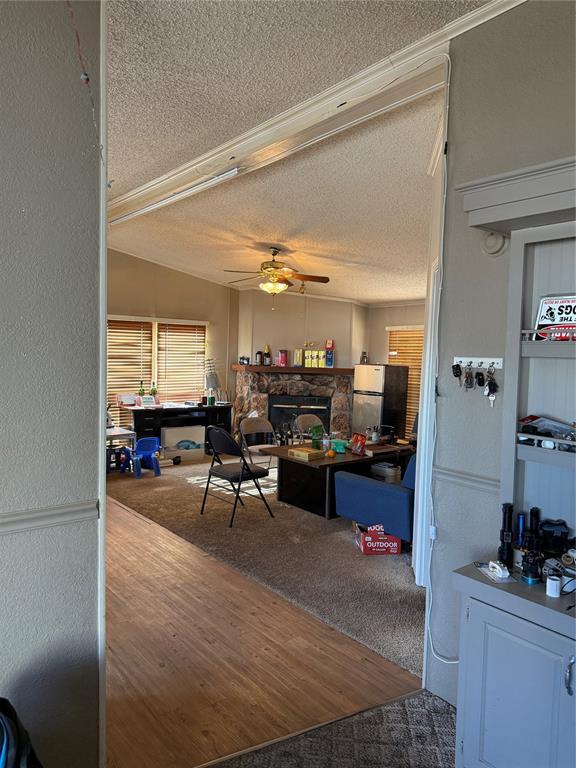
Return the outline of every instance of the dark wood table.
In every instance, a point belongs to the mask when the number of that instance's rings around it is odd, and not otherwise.
[[[348,451],[344,454],[337,454],[332,458],[323,458],[312,461],[301,460],[288,455],[289,447],[267,447],[260,450],[262,454],[276,457],[278,464],[278,480],[277,499],[329,519],[336,516],[335,505],[334,476],[337,471],[346,471],[369,476],[371,464],[381,461],[393,461],[400,464],[405,463],[414,452],[412,446],[397,445],[379,446],[376,456],[358,456]]]

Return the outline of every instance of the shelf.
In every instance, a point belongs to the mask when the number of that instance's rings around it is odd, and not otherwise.
[[[232,364],[231,370],[235,372],[268,373],[292,375],[294,374],[311,375],[339,375],[354,376],[354,368],[324,368],[292,367],[266,366],[248,365]]]
[[[521,341],[521,356],[527,358],[531,357],[544,358],[553,358],[576,359],[576,343],[568,341]]]
[[[520,445],[516,445],[516,456],[518,460],[529,462],[533,462],[567,468],[574,470],[576,469],[576,453],[542,448],[536,446]]]

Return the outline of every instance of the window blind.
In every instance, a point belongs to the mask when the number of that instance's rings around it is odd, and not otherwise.
[[[187,399],[200,399],[204,391],[206,334],[205,326],[158,323],[158,358],[157,365],[158,393],[162,400],[181,402]]]
[[[424,333],[422,329],[399,330],[391,329],[389,333],[389,364],[409,366],[406,418],[406,432],[410,434],[417,413],[419,409],[419,402],[422,362]]]
[[[107,327],[107,405],[110,405],[110,413],[114,422],[118,426],[128,427],[132,421],[132,417],[129,412],[118,408],[116,398],[117,394],[127,393],[136,394],[142,380],[147,392],[152,379],[152,322],[143,322],[108,320]]]

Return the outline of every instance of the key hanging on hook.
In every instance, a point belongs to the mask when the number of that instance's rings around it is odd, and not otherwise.
[[[466,366],[464,372],[464,387],[466,390],[474,388],[474,377],[472,369],[472,362],[470,361]]]

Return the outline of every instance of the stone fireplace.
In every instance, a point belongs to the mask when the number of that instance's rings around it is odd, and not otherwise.
[[[322,368],[322,373],[307,373],[305,368],[301,373],[278,372],[277,368],[272,372],[241,370],[236,372],[236,391],[234,403],[234,431],[237,432],[240,421],[252,411],[256,411],[259,416],[269,418],[269,396],[283,395],[319,398],[328,398],[330,405],[330,431],[350,434],[353,384],[353,375],[338,374]]]
[[[284,424],[292,426],[299,415],[312,414],[320,418],[326,431],[330,431],[331,427],[330,417],[331,409],[331,397],[327,397],[312,395],[292,395],[268,394],[268,417],[275,429]]]

